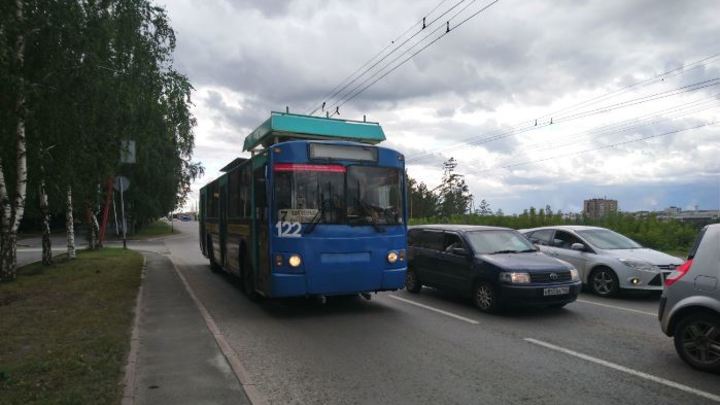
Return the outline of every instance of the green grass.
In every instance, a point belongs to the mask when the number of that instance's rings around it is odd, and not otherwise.
[[[672,249],[670,250],[665,250],[664,253],[684,259],[688,256],[688,253],[689,249]]]
[[[119,403],[122,395],[121,379],[128,351],[134,305],[141,278],[142,256],[136,252],[119,249],[107,248],[95,251],[81,251],[75,261],[63,261],[49,267],[36,263],[19,269],[18,278],[13,282],[0,284],[0,404],[47,404]]]
[[[159,220],[144,227],[137,232],[131,237],[134,239],[143,239],[156,237],[173,234],[173,229],[169,223]]]

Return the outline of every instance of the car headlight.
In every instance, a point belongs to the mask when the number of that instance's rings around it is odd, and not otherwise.
[[[580,279],[578,270],[574,268],[571,268],[570,270],[571,280],[574,281],[579,281]]]
[[[289,257],[288,262],[288,264],[292,267],[298,267],[301,265],[302,261],[301,256],[297,254],[293,254]]]
[[[500,281],[515,284],[526,284],[531,282],[529,273],[523,272],[503,272],[499,274]]]
[[[389,251],[387,255],[387,261],[392,264],[393,263],[397,262],[397,261],[399,257],[397,252],[395,251]]]
[[[659,270],[657,267],[649,263],[625,259],[620,259],[620,262],[633,269],[634,270],[650,272],[658,272]]]

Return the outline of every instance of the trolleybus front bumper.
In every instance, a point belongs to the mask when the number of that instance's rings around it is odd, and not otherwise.
[[[271,286],[272,292],[271,297],[283,297],[317,295],[323,295],[327,296],[338,295],[344,295],[365,292],[371,292],[391,290],[396,290],[404,287],[406,271],[406,266],[401,268],[385,269],[381,271],[381,279],[379,283],[367,282],[367,279],[358,283],[354,283],[351,276],[347,283],[338,282],[337,278],[330,283],[313,283],[311,287],[308,284],[307,274],[297,274],[273,273]]]

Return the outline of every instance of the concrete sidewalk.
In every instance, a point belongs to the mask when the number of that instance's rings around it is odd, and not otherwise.
[[[123,404],[197,404],[201,403],[226,404],[250,404],[239,382],[208,328],[199,310],[185,288],[169,258],[155,253],[143,253],[147,259],[140,300],[139,314],[127,373],[128,388],[125,392]]]

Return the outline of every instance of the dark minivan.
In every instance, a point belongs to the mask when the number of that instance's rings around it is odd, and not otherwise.
[[[454,292],[471,297],[478,308],[486,312],[494,312],[508,305],[538,305],[554,307],[561,307],[576,300],[581,288],[578,272],[569,263],[541,254],[522,234],[509,228],[463,225],[424,225],[410,228],[408,235],[408,269],[406,279],[406,289],[413,293],[419,292],[424,285]]]

